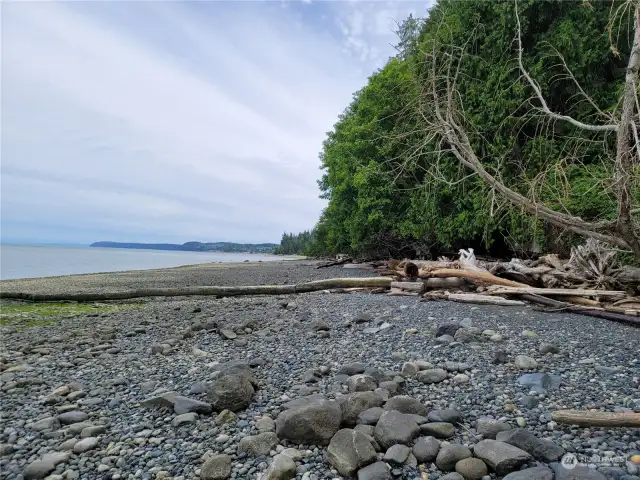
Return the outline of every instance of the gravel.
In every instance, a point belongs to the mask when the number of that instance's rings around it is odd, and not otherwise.
[[[0,478],[103,479],[180,479],[215,478],[255,479],[264,474],[273,478],[324,479],[343,478],[327,460],[327,435],[338,428],[327,416],[336,410],[331,399],[343,403],[351,385],[353,401],[350,423],[368,408],[383,408],[373,413],[399,420],[393,426],[383,423],[371,440],[375,425],[354,428],[370,439],[377,452],[357,474],[358,478],[444,478],[464,458],[483,440],[497,435],[494,429],[483,438],[476,424],[523,429],[581,458],[601,458],[595,466],[606,476],[588,468],[588,478],[633,480],[639,469],[629,459],[640,451],[640,432],[636,429],[579,428],[552,423],[550,412],[564,408],[640,412],[640,330],[629,326],[571,314],[538,312],[530,307],[477,306],[445,302],[420,302],[417,298],[361,294],[318,293],[293,296],[154,298],[127,309],[52,317],[48,325],[14,323],[2,327],[0,419]],[[115,291],[133,288],[208,285],[282,284],[342,276],[364,276],[366,272],[335,267],[315,270],[310,262],[278,262],[248,265],[211,265],[161,270],[0,282],[0,288],[34,292]],[[479,454],[499,466],[501,476],[511,469],[549,468],[560,472],[555,448],[531,450],[533,456],[505,457],[515,451],[494,440],[486,440]],[[319,404],[327,432],[313,440],[276,438],[279,413],[292,408],[306,411]],[[412,452],[402,466],[396,462],[405,449],[397,446],[388,463],[383,460],[388,448],[404,443]],[[217,379],[240,377],[241,389],[216,387]],[[451,453],[439,471],[433,460],[441,449]],[[383,395],[411,397],[394,401],[397,409],[385,408]],[[457,340],[438,343],[435,332],[439,329]],[[427,437],[443,429],[453,436],[442,441]],[[471,459],[461,465],[481,473],[483,467]],[[479,331],[495,331],[503,340],[497,343]],[[535,363],[513,365],[518,356],[530,357]],[[216,408],[207,408],[224,397],[228,406]],[[140,404],[154,397],[160,405]],[[247,362],[252,368],[239,366],[231,361]],[[406,362],[415,366],[400,374]],[[237,337],[220,335],[223,328]],[[444,421],[437,427],[417,427]],[[219,413],[230,405],[236,411]],[[315,393],[315,401],[302,398]],[[498,351],[502,362],[494,363]]]

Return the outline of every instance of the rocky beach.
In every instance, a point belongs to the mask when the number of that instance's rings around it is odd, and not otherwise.
[[[502,478],[509,480],[640,480],[640,429],[583,427],[554,423],[551,413],[563,409],[640,413],[640,328],[573,314],[540,312],[529,306],[478,306],[363,293],[335,294],[322,292],[282,296],[148,298],[133,302],[39,305],[2,301],[0,479],[256,479],[267,480],[356,478],[360,480],[406,479],[483,480]],[[326,278],[368,275],[361,271],[333,267],[317,270],[311,261],[242,264],[214,264],[170,269],[7,281],[0,282],[2,291],[57,293],[117,291],[149,287],[281,284]]]

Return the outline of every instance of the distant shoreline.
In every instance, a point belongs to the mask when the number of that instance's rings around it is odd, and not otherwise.
[[[162,243],[119,242],[105,241],[100,241],[89,244],[89,247],[96,248],[116,248],[127,249],[150,250],[175,251],[202,252],[238,253],[253,254],[265,254],[272,253],[278,244],[272,243],[261,243],[257,244],[247,243],[223,242],[206,242],[190,241],[182,244]]]

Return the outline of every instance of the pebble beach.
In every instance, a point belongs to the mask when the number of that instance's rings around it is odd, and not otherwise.
[[[0,368],[0,479],[195,479],[204,480],[245,479],[278,480],[298,479],[519,480],[640,480],[640,429],[583,427],[554,423],[551,413],[563,409],[640,413],[640,328],[573,314],[540,312],[529,306],[506,307],[480,306],[365,293],[337,294],[318,292],[298,295],[229,297],[163,297],[93,304],[40,306],[13,301],[2,301]],[[156,287],[287,284],[326,278],[368,275],[372,273],[338,267],[315,269],[313,260],[237,264],[211,264],[168,269],[1,281],[0,290],[34,293],[101,292]]]

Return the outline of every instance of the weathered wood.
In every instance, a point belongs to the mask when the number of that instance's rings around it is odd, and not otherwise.
[[[552,420],[558,423],[569,425],[575,425],[583,427],[612,427],[635,428],[640,427],[640,413],[626,412],[579,411],[575,410],[560,410],[552,413]]]
[[[489,305],[512,306],[522,306],[527,305],[523,301],[507,299],[501,297],[477,294],[469,293],[451,293],[447,295],[447,299],[453,301],[461,303],[486,304]]]
[[[337,278],[312,281],[294,285],[227,286],[205,286],[178,288],[165,288],[130,290],[121,292],[87,293],[78,292],[74,293],[49,294],[45,293],[9,292],[0,292],[0,298],[11,299],[19,299],[33,301],[94,301],[121,300],[146,297],[193,296],[213,296],[222,297],[248,295],[272,295],[304,293],[339,288],[366,287],[388,287],[393,279],[386,277],[355,278]]]
[[[344,257],[346,258],[341,258],[337,260],[328,262],[321,264],[317,265],[315,268],[317,269],[324,268],[332,266],[341,265],[348,263],[352,261],[351,257]]]
[[[437,289],[458,288],[466,284],[464,278],[452,277],[444,277],[442,278],[431,278],[423,279],[422,281],[427,289]]]
[[[464,278],[476,283],[487,284],[485,283],[513,287],[527,287],[526,285],[516,282],[498,277],[486,271],[475,271],[456,269],[447,269],[440,269],[429,272],[425,278],[436,278],[451,277]]]
[[[535,294],[547,296],[587,296],[610,297],[625,297],[625,291],[602,290],[584,289],[543,288],[525,287],[492,286],[486,290],[490,294],[504,295],[511,294],[517,295],[522,294]]]
[[[416,282],[392,282],[390,285],[392,289],[398,289],[406,291],[416,292],[419,293],[423,293],[425,289],[425,284],[421,281]]]

